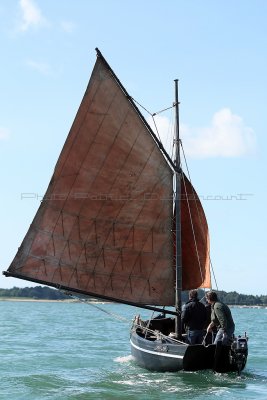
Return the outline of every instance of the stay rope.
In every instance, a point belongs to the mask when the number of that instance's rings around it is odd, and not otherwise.
[[[172,106],[166,108],[156,112],[152,113],[149,111],[142,105],[136,100],[133,98],[131,98],[137,105],[149,114],[153,121],[154,126],[157,134],[158,139],[161,143],[162,145],[162,142],[159,131],[157,126],[156,121],[154,117],[162,113],[171,109],[174,110],[174,108],[175,104],[172,104]]]
[[[73,298],[74,299],[91,306],[105,313],[114,318],[123,322],[131,323],[133,321],[130,321],[126,318],[118,315],[103,308],[96,304],[74,295],[73,293],[65,291],[63,291],[61,292]]]
[[[191,210],[190,206],[187,192],[186,187],[185,180],[183,172],[181,174],[184,186],[186,197],[186,198],[188,209],[190,220],[193,236],[194,244],[196,251],[198,263],[200,274],[202,281],[204,280],[203,277],[203,275],[201,265],[198,248],[196,238],[194,226],[192,217]]]
[[[194,228],[189,203],[187,192],[186,192],[186,196],[188,208],[190,216],[190,220],[193,233],[194,239],[197,255],[200,272],[202,280],[203,280],[203,276],[201,266],[200,259],[197,246]],[[181,140],[180,142],[182,151],[188,177],[189,180],[192,186],[192,184],[190,174],[183,146]],[[217,291],[218,289],[217,281],[216,279],[214,270],[210,254],[210,250],[209,252],[209,260],[210,266],[214,280],[216,287]],[[200,217],[200,213],[198,205],[195,197],[194,195],[194,199],[198,215],[199,221],[201,220]],[[184,181],[184,176],[182,173],[183,184],[184,182],[185,191],[186,191],[185,180]],[[203,233],[203,228],[201,224],[200,225]]]

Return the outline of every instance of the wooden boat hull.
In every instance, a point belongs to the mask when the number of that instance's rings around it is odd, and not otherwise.
[[[195,345],[189,345],[185,343],[176,341],[166,336],[158,335],[157,330],[154,335],[145,336],[139,326],[133,326],[130,337],[131,349],[131,353],[138,365],[152,371],[165,372],[169,371],[171,372],[183,370],[188,371],[194,371],[208,369],[221,373],[235,371],[239,373],[243,370],[246,364],[247,356],[247,341],[245,338],[237,339],[243,341],[244,347],[241,346],[237,351],[231,346],[222,346],[220,341],[217,345],[211,344],[206,346],[201,344]]]
[[[166,342],[162,340],[156,340],[152,341],[141,337],[136,331],[132,331],[130,339],[131,347],[131,353],[138,365],[150,370],[162,372],[171,371],[178,371],[183,369],[183,362],[184,356],[188,346],[187,344],[183,344],[179,345]]]

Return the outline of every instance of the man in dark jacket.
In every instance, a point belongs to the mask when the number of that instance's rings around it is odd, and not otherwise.
[[[206,298],[212,309],[211,316],[211,322],[207,328],[207,332],[210,332],[215,325],[218,329],[215,339],[214,344],[221,340],[223,345],[227,345],[232,337],[235,329],[235,326],[230,309],[227,305],[219,301],[216,292],[211,291],[206,293]]]
[[[189,293],[189,301],[185,305],[182,311],[181,319],[182,325],[186,327],[187,333],[187,340],[189,344],[200,344],[203,342],[204,332],[205,323],[207,318],[206,309],[205,305],[198,300],[197,290],[191,290]]]

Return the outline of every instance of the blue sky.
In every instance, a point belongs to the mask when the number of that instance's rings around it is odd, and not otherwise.
[[[99,48],[130,94],[152,113],[172,105],[174,93],[173,80],[178,77],[179,84],[181,135],[194,185],[203,201],[210,229],[211,256],[219,289],[250,294],[266,294],[267,268],[266,233],[266,157],[267,143],[266,126],[267,82],[267,31],[266,26],[267,2],[263,0],[210,1],[206,0],[79,0],[2,0],[0,4],[0,46],[1,50],[0,105],[1,198],[0,263],[1,270],[7,270],[36,212],[51,176],[58,156],[71,126],[87,84],[95,61],[95,47]],[[0,287],[27,286],[28,282],[0,276]],[[161,115],[158,124],[164,138],[169,115]]]

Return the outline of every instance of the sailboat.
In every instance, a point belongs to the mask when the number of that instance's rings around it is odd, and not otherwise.
[[[191,183],[182,170],[180,156],[178,84],[175,79],[175,99],[174,104],[176,124],[175,159],[171,158],[133,100],[98,49],[97,58],[89,82],[70,131],[57,162],[54,172],[39,208],[10,266],[4,275],[51,286],[61,290],[150,310],[160,314],[144,322],[139,315],[135,317],[130,334],[131,352],[137,363],[147,369],[159,371],[199,370],[209,368],[219,372],[232,371],[241,371],[245,366],[247,358],[247,337],[236,337],[231,346],[203,345],[190,345],[183,339],[181,323],[181,291],[190,289],[211,287],[208,226],[202,205]]]

